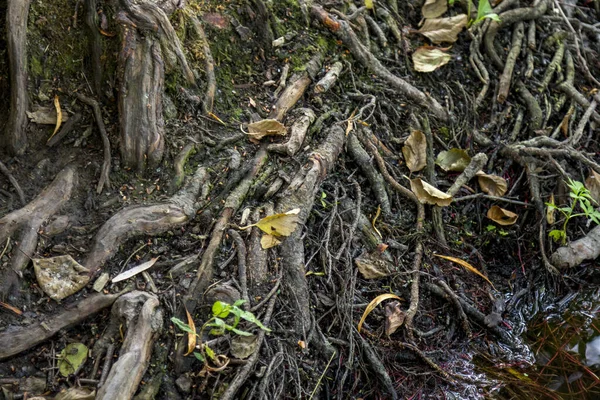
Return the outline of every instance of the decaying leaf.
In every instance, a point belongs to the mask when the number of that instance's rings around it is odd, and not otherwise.
[[[448,8],[448,0],[426,0],[422,8],[422,14],[423,18],[436,18],[440,16],[446,12]]]
[[[257,227],[269,235],[277,237],[287,237],[297,228],[299,217],[300,209],[298,208],[284,213],[276,214],[262,218],[257,223],[240,228],[240,229],[244,230],[254,226]]]
[[[390,299],[396,299],[401,301],[402,299],[396,295],[391,293],[387,293],[378,296],[371,301],[367,306],[365,310],[362,315],[357,328],[359,333],[360,333],[363,324],[367,317],[379,304],[385,300]]]
[[[600,205],[600,175],[596,171],[592,169],[589,176],[585,181],[585,186],[590,192],[591,197]]]
[[[476,173],[478,178],[478,182],[480,187],[482,191],[488,194],[493,196],[502,197],[506,193],[507,189],[507,183],[505,179],[499,176],[495,175],[491,175],[485,174],[482,170]]]
[[[354,260],[359,271],[365,279],[375,279],[388,276],[393,270],[393,264],[383,257],[381,252],[377,251],[371,253],[364,253],[362,254]]]
[[[275,236],[268,234],[264,234],[261,238],[261,245],[262,249],[268,249],[276,246],[280,244],[282,242],[275,237]]]
[[[389,336],[396,332],[399,327],[402,326],[406,316],[406,313],[400,308],[400,304],[397,300],[389,303],[385,307],[385,317],[386,315],[385,324],[385,332],[387,336]]]
[[[259,140],[266,136],[275,136],[277,135],[282,136],[286,135],[287,131],[286,127],[281,123],[274,119],[267,119],[255,122],[248,125],[248,131],[247,135],[254,139]]]
[[[231,343],[230,352],[233,357],[240,359],[245,359],[252,355],[256,350],[258,343],[258,336],[253,334],[249,336],[243,336],[237,335],[232,339]]]
[[[555,220],[555,215],[556,209],[557,208],[553,207],[546,206],[546,217],[547,223],[551,225],[554,224]],[[552,204],[554,204],[554,195],[552,192],[551,194],[548,202]]]
[[[419,72],[432,72],[442,66],[447,64],[452,59],[451,55],[438,48],[427,46],[423,46],[418,48],[413,52],[412,57],[414,69]]]
[[[56,112],[57,118],[56,116],[56,121],[55,128],[52,134],[48,140],[49,142],[58,131],[61,125],[62,121],[62,112],[58,95],[55,95],[54,100],[54,104]]]
[[[439,153],[436,159],[436,164],[438,165],[445,171],[462,172],[470,164],[471,158],[464,149],[453,148],[447,151],[443,151]]]
[[[424,133],[418,130],[413,130],[407,140],[402,150],[407,166],[411,172],[419,171],[425,167],[426,163],[426,154],[427,142]]]
[[[150,268],[155,264],[159,257],[155,257],[148,261],[130,269],[118,275],[112,279],[112,282],[115,283],[128,279]]]
[[[487,218],[488,218],[497,223],[504,226],[513,225],[518,220],[518,215],[510,211],[503,209],[498,206],[494,205],[488,210],[487,214]]]
[[[59,301],[77,292],[85,286],[90,281],[89,270],[78,263],[69,255],[65,255],[50,258],[32,259],[37,280],[43,291],[52,299]]]
[[[428,204],[442,206],[448,206],[452,201],[452,196],[447,194],[443,192],[431,185],[423,181],[419,178],[415,178],[410,180],[411,189],[419,201],[424,204]]]
[[[68,345],[64,348],[60,354],[58,366],[60,374],[66,377],[76,372],[80,367],[86,360],[88,355],[88,348],[84,344],[80,343],[73,343]]]
[[[468,20],[468,16],[465,14],[461,14],[453,17],[430,19],[425,20],[424,25],[417,31],[435,43],[440,43],[444,42],[453,43],[457,40],[458,35],[467,24]]]
[[[188,333],[187,351],[184,355],[186,356],[190,354],[195,350],[197,339],[195,324],[191,315],[188,311],[187,308],[185,308],[188,324],[190,331],[186,332]]]
[[[435,254],[435,256],[451,261],[458,264],[462,266],[469,271],[481,277],[485,280],[495,289],[495,288],[492,282],[484,275],[478,270],[470,264],[467,262],[461,259],[449,256],[439,255],[440,254]]]

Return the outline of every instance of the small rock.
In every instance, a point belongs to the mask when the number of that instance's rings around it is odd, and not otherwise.
[[[186,375],[181,375],[176,381],[175,383],[179,390],[186,394],[191,392],[192,384],[191,379]]]

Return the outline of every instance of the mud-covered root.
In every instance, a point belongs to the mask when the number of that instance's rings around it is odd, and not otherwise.
[[[119,358],[113,365],[104,384],[99,389],[96,399],[105,400],[127,400],[132,398],[135,393],[150,362],[154,342],[160,334],[163,322],[163,318],[159,300],[153,294],[136,291],[121,296],[113,306],[110,324],[117,327],[122,326],[126,329],[126,335],[119,353]],[[117,333],[120,330],[107,329],[108,334]],[[118,339],[118,336],[111,339]]]
[[[593,229],[583,238],[571,242],[567,245],[558,249],[551,255],[550,260],[555,267],[564,268],[570,268],[578,266],[585,261],[596,259],[600,254],[600,226],[598,226]]]
[[[32,201],[22,208],[9,213],[0,219],[0,243],[6,243],[10,237],[14,244],[10,262],[7,268],[0,271],[0,298],[6,298],[17,288],[22,272],[28,264],[37,246],[38,240],[38,233],[42,224],[59,211],[62,206],[70,199],[73,190],[77,183],[77,174],[74,166],[68,166],[59,172],[51,184],[47,187]],[[19,237],[12,237],[15,233]]]

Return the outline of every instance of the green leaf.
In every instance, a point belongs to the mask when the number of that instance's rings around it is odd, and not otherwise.
[[[212,312],[215,317],[224,318],[226,318],[229,314],[231,310],[231,306],[229,304],[219,301],[215,301],[215,302],[212,307]]]
[[[88,355],[88,348],[84,344],[80,343],[73,343],[68,345],[64,348],[60,354],[58,366],[60,374],[67,378],[70,375],[75,373],[86,360]]]
[[[250,312],[243,311],[240,315],[240,317],[249,322],[253,323],[259,327],[261,329],[267,332],[271,332],[271,330],[266,327]]]
[[[215,360],[216,356],[215,352],[207,345],[205,343],[204,347],[206,354],[211,360]]]
[[[491,19],[497,22],[501,22],[501,20],[497,13],[490,13],[492,14],[487,14],[483,17],[486,18]]]
[[[221,336],[225,333],[224,329],[218,328],[220,329],[213,329],[209,331],[210,334],[214,336]]]
[[[553,230],[549,232],[549,236],[556,242],[562,241],[563,243],[566,239],[566,234],[564,231],[560,230]]]
[[[254,335],[252,333],[237,329],[235,328],[233,328],[230,330],[240,336],[250,336]]]
[[[198,352],[195,352],[193,353],[194,355],[199,361],[204,362],[205,362],[205,360],[202,354]]]
[[[238,299],[240,300],[235,301],[233,305],[233,307],[238,307],[244,304],[245,302],[246,304],[246,300],[242,299]]]
[[[172,317],[171,320],[178,328],[185,332],[190,333],[196,333],[191,329],[189,325],[175,317]]]

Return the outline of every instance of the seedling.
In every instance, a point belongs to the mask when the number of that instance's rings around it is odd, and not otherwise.
[[[231,332],[240,336],[251,336],[252,333],[236,328],[242,319],[255,325],[266,332],[271,332],[271,330],[264,326],[256,317],[253,313],[244,310],[238,307],[244,304],[245,300],[238,300],[232,305],[217,300],[212,307],[212,317],[204,323],[199,334],[187,324],[175,317],[170,318],[172,322],[183,331],[197,336],[200,340],[199,348],[201,352],[194,352],[194,356],[201,361],[204,362],[207,356],[211,360],[215,361],[217,357],[216,353],[208,346],[201,343],[203,333],[206,328],[212,328],[208,333],[215,336],[223,335],[227,332]]]
[[[564,219],[561,229],[556,229],[549,232],[549,236],[556,242],[560,242],[564,245],[567,240],[567,235],[566,231],[569,221],[573,218],[582,216],[586,217],[588,221],[588,225],[592,222],[600,225],[600,212],[591,204],[596,202],[591,196],[590,192],[581,182],[568,179],[567,185],[570,190],[569,197],[571,198],[570,205],[559,207],[553,202],[547,202],[546,205],[552,210],[557,210],[563,215]],[[579,208],[584,212],[575,212]]]
[[[494,13],[489,0],[480,0],[478,4],[477,16],[475,20],[471,19],[468,24],[468,28],[473,25],[476,25],[482,21],[487,18],[491,19],[497,22],[501,22],[498,14]],[[470,19],[471,11],[471,0],[468,3],[468,12],[467,14]]]

